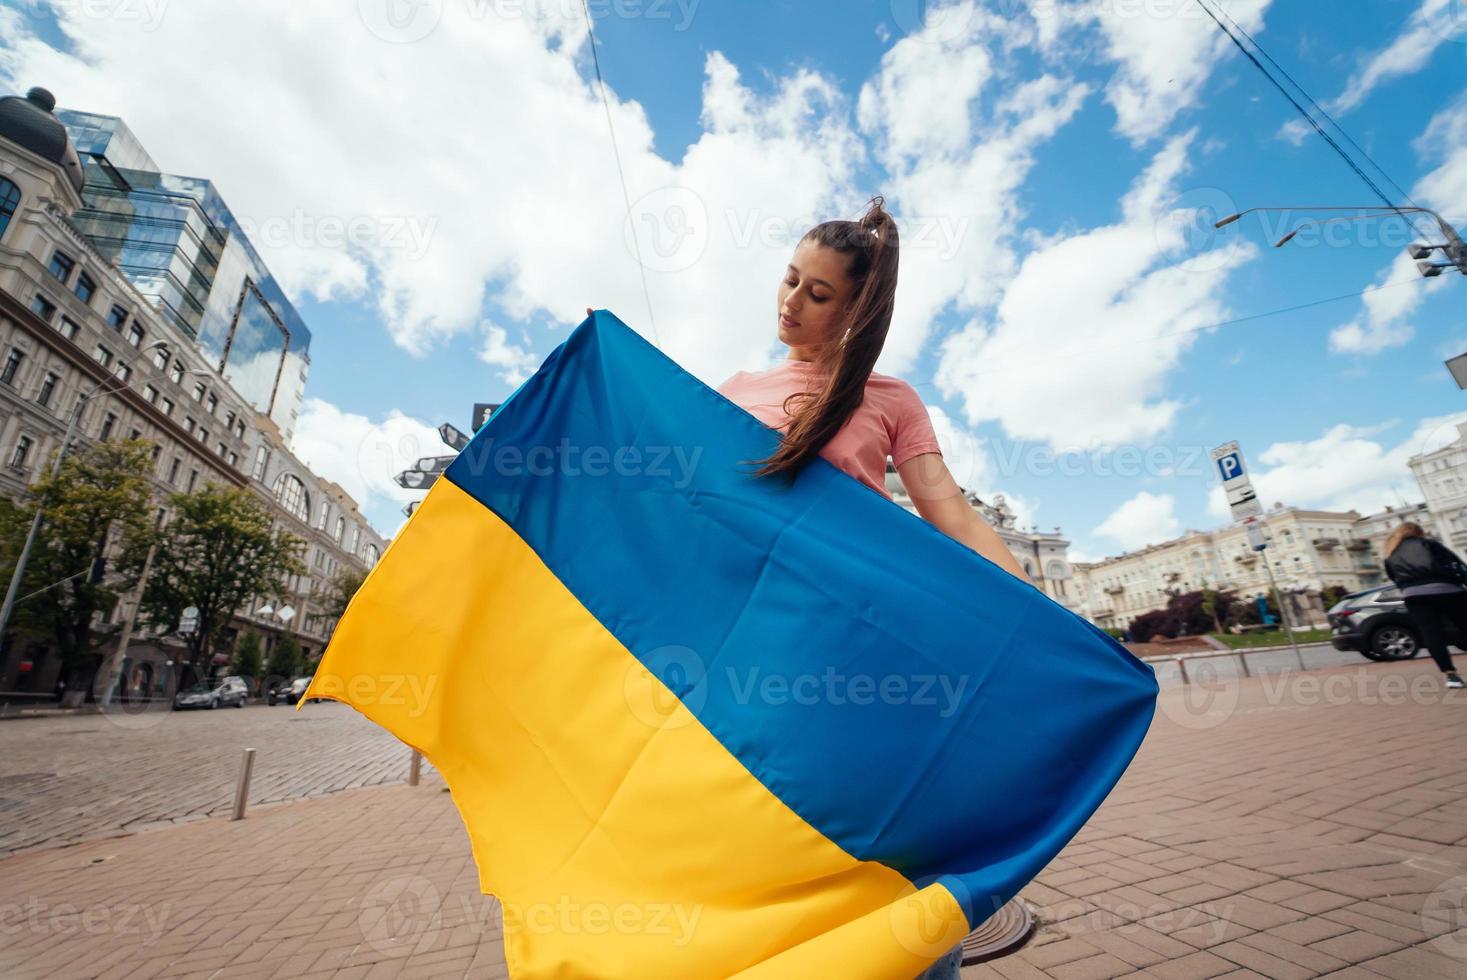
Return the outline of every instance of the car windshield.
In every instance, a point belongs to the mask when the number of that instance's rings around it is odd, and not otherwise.
[[[200,682],[202,683],[197,683],[187,689],[186,693],[192,694],[203,693],[208,693],[213,689],[210,685]]]

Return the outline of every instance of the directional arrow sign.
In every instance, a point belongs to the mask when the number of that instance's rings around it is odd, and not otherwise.
[[[402,511],[406,517],[411,517],[413,513],[421,502],[422,501],[414,500],[405,505]]]
[[[394,479],[401,486],[407,489],[426,489],[432,484],[439,474],[435,472],[426,472],[418,470],[407,470],[398,474]]]
[[[414,469],[422,472],[433,473],[441,473],[455,460],[457,456],[442,456],[438,457],[428,457],[420,458],[414,465]]]
[[[445,423],[437,429],[444,443],[457,452],[462,450],[469,443],[469,437],[449,423]]]

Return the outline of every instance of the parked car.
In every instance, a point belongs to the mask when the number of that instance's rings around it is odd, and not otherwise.
[[[227,676],[216,680],[197,683],[191,687],[176,694],[173,704],[174,710],[190,708],[207,708],[211,709],[223,706],[243,707],[248,696],[248,687],[245,681],[237,676]]]
[[[269,688],[267,692],[267,702],[271,705],[282,703],[293,705],[297,703],[312,679],[308,676],[294,678],[287,682],[283,681]]]
[[[1407,612],[1399,588],[1390,584],[1384,584],[1346,596],[1329,610],[1327,615],[1331,630],[1331,643],[1336,649],[1355,651],[1374,661],[1404,660],[1415,657],[1423,650],[1420,630]],[[1447,639],[1450,644],[1467,650],[1467,636],[1449,625]]]

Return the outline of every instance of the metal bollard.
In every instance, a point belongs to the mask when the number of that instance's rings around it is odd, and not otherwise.
[[[414,750],[411,755],[409,778],[408,776],[408,785],[413,786],[419,785],[420,781],[422,757],[420,751]]]
[[[244,818],[256,750],[251,747],[244,750],[231,820],[239,820]]]
[[[1251,673],[1246,660],[1246,653],[1240,651],[1238,655],[1241,668],[1244,676],[1251,678]]]
[[[1181,678],[1184,684],[1190,684],[1190,679],[1187,672],[1184,658],[1179,655],[1174,658],[1180,672]]]

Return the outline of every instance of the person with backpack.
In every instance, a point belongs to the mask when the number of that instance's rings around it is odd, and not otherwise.
[[[1408,612],[1420,630],[1423,641],[1444,676],[1447,688],[1460,689],[1467,686],[1454,666],[1446,641],[1446,625],[1449,621],[1467,634],[1467,568],[1456,554],[1438,541],[1428,536],[1420,525],[1406,521],[1390,534],[1383,545],[1386,573],[1400,589]]]

